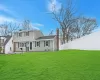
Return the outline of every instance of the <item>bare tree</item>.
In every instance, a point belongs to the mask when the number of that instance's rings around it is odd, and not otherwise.
[[[8,30],[7,32],[8,28],[8,26],[4,24],[1,24],[0,27],[0,35],[3,36],[4,36],[8,34]]]
[[[80,38],[81,37],[89,34],[92,33],[93,30],[98,27],[96,20],[96,19],[93,18],[81,17],[76,20],[78,21],[76,21],[74,26],[76,26],[75,29],[72,33],[74,32],[77,38]]]
[[[76,12],[75,5],[73,1],[74,0],[66,0],[66,3],[67,1],[65,8],[64,5],[61,5],[61,7],[58,12],[56,9],[56,5],[54,4],[52,4],[53,3],[52,0],[51,0],[52,7],[51,15],[52,14],[53,15],[53,19],[57,21],[59,23],[60,27],[61,31],[60,29],[62,36],[63,34],[63,43],[65,43],[65,39],[68,43],[68,41],[73,39],[74,38],[79,38],[83,36],[91,33],[97,26],[96,19],[89,18],[83,17],[79,17]]]
[[[57,21],[60,25],[60,28],[62,32],[63,36],[63,41],[65,44],[65,39],[66,39],[68,43],[70,32],[71,27],[74,27],[72,25],[75,21],[76,20],[75,16],[74,16],[76,12],[75,9],[74,5],[72,0],[66,0],[66,7],[63,6],[65,5],[61,5],[61,9],[59,9],[58,13],[56,10],[56,6],[54,3],[53,5],[51,0],[52,7],[52,11],[51,14],[53,15],[53,19]]]
[[[30,21],[28,20],[24,20],[22,24],[22,30],[31,30],[32,26]]]
[[[0,35],[3,36],[11,35],[12,36],[15,31],[19,30],[20,26],[20,24],[9,22],[11,23],[5,23],[0,25]]]

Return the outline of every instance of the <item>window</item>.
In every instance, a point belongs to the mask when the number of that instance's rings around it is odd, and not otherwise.
[[[40,42],[41,41],[37,42],[37,46],[41,47],[40,46]]]
[[[44,48],[46,46],[50,46],[50,41],[44,41]]]
[[[29,36],[29,31],[27,32],[26,33],[25,31],[24,36]]]
[[[29,32],[26,32],[26,36],[29,36]]]
[[[19,33],[19,37],[22,37],[22,33]]]
[[[32,42],[30,42],[30,50],[32,50]]]
[[[39,42],[37,42],[37,46],[39,46]]]
[[[25,43],[20,43],[20,47],[25,47]],[[18,46],[19,46],[19,45],[18,44]]]
[[[49,41],[46,41],[46,45],[47,47],[49,43],[47,42]]]
[[[35,47],[38,46],[40,47],[40,41],[36,42],[35,40]]]
[[[24,43],[22,43],[22,47],[24,47]]]

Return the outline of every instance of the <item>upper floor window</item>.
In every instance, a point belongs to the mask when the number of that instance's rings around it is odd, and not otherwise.
[[[29,36],[29,31],[27,32],[26,33],[25,31],[24,36]]]
[[[26,32],[26,36],[29,36],[29,32]]]
[[[22,33],[19,33],[19,37],[22,37]]]

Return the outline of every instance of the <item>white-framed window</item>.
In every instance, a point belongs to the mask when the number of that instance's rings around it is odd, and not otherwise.
[[[24,32],[24,36],[29,36],[29,30],[28,32]]]
[[[25,47],[25,43],[18,43],[18,46],[21,47]]]
[[[19,35],[19,37],[22,37],[22,32],[20,32]]]
[[[40,46],[40,41],[38,41],[37,44],[37,46],[41,47]]]
[[[32,50],[32,42],[30,42],[30,50]]]
[[[29,36],[29,32],[30,31],[26,32],[26,36]]]
[[[44,41],[44,48],[46,46],[50,46],[50,40],[48,41]]]
[[[35,41],[35,47],[38,47],[36,46],[40,47],[40,41]]]

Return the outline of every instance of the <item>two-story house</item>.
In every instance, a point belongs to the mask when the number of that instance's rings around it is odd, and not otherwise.
[[[13,46],[14,50],[13,48],[14,52],[22,52],[20,51],[26,52],[28,52],[31,51],[29,52],[34,51],[54,51],[59,49],[59,43],[57,39],[60,38],[56,35],[44,36],[42,32],[39,30],[29,30],[25,31],[19,31],[14,33],[13,40]]]

